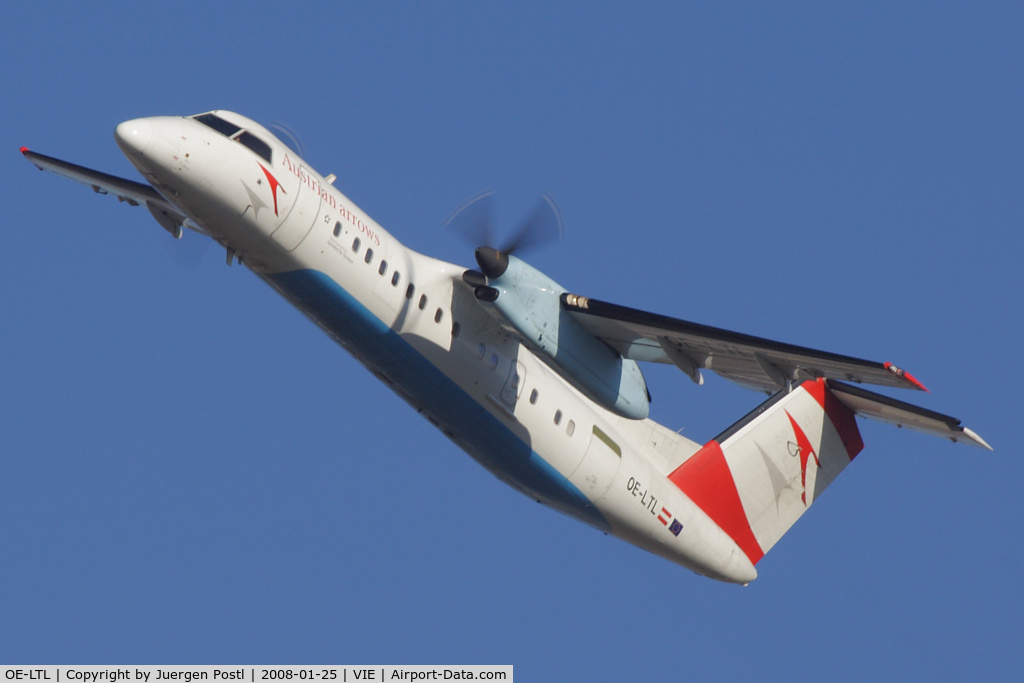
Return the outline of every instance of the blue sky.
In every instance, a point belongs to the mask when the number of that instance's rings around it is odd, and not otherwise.
[[[1024,10],[1019,3],[974,3],[750,4],[515,3],[296,3],[105,3],[94,5],[36,2],[7,9],[0,31],[0,162],[6,218],[0,269],[0,663],[512,663],[524,680],[723,679],[1006,678],[1024,668],[1019,436],[1024,179]],[[224,107],[295,130],[314,165],[383,226],[413,248],[469,265],[472,249],[441,229],[447,212],[484,187],[496,189],[501,223],[512,226],[543,190],[557,198],[566,223],[566,240],[526,258],[575,292],[685,319],[904,366],[933,391],[901,398],[962,418],[997,449],[992,454],[881,425],[863,424],[865,452],[758,566],[760,578],[747,588],[714,583],[545,509],[505,487],[443,437],[267,287],[193,234],[176,243],[145,213],[33,168],[16,152],[21,145],[116,174],[137,177],[111,138],[116,123],[137,116],[192,113]],[[700,442],[712,438],[762,399],[712,375],[700,389],[671,367],[648,370],[654,417]]]

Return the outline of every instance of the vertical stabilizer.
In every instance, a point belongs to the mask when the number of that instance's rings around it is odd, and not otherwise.
[[[706,445],[669,475],[672,482],[711,517],[739,546],[753,563],[758,562],[864,447],[852,411],[834,396],[823,379],[805,382],[794,391],[778,393]]]

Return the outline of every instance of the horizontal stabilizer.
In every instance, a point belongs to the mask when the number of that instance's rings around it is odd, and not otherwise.
[[[971,430],[962,426],[959,419],[932,411],[854,386],[829,379],[827,384],[834,396],[842,403],[858,415],[948,439],[993,450],[986,442]]]

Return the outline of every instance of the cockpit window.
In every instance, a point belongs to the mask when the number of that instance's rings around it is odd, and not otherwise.
[[[235,139],[239,142],[250,149],[269,163],[272,163],[271,149],[269,145],[248,131],[244,131]]]
[[[194,117],[195,120],[200,122],[228,137],[232,136],[241,130],[241,128],[213,114],[209,113],[200,115]]]
[[[236,140],[270,163],[272,163],[272,151],[270,146],[258,137],[236,125],[227,121],[212,113],[197,115],[192,118],[197,121],[228,137]]]

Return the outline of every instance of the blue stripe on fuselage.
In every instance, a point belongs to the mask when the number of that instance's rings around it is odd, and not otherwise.
[[[398,393],[435,419],[445,431],[458,437],[457,443],[479,462],[499,478],[526,494],[603,531],[609,531],[611,527],[585,495],[532,449],[530,445],[477,402],[450,378],[328,276],[317,270],[304,269],[263,276],[266,280],[302,311],[325,328],[362,363],[393,382]]]

